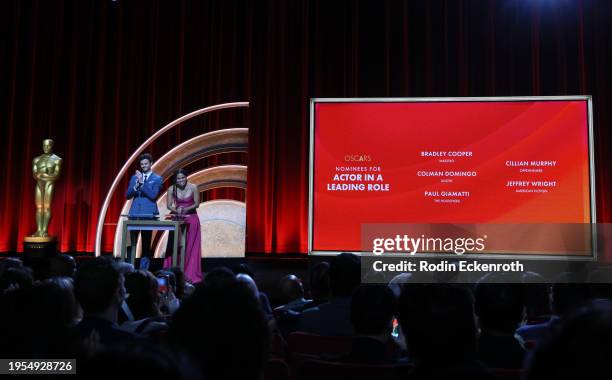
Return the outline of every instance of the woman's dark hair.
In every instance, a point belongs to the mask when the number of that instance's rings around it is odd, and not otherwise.
[[[174,200],[176,203],[177,197],[177,178],[180,173],[186,177],[188,176],[188,172],[186,169],[182,168],[180,168],[174,173],[173,180],[173,192]]]

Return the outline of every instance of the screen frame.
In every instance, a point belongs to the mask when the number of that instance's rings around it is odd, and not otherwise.
[[[512,259],[557,260],[593,261],[597,259],[596,210],[594,143],[592,95],[569,95],[567,96],[515,96],[493,97],[419,97],[409,98],[397,97],[375,98],[371,97],[361,98],[310,98],[309,162],[309,180],[308,239],[308,255],[333,256],[345,252],[361,255],[371,254],[370,252],[345,250],[341,251],[326,251],[313,249],[314,198],[314,163],[315,107],[317,103],[438,103],[461,102],[512,102],[535,101],[587,101],[588,141],[589,163],[590,210],[592,231],[591,242],[592,251],[590,256],[518,254],[489,253],[485,254],[463,254],[462,257],[470,258],[499,259],[507,260]],[[432,254],[417,253],[415,254],[393,254],[397,257],[432,257]],[[456,255],[442,253],[435,256],[442,258],[456,257]]]

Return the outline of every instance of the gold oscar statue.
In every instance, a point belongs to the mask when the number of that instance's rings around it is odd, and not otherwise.
[[[51,207],[55,184],[60,174],[62,163],[62,159],[53,153],[53,149],[54,141],[46,138],[43,142],[43,154],[33,159],[33,176],[36,181],[35,193],[36,215],[36,219],[37,229],[35,233],[25,238],[25,242],[34,242],[41,243],[55,241],[55,237],[48,235],[48,228],[51,217]]]

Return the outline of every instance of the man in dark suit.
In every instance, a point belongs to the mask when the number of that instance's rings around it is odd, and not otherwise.
[[[113,261],[104,257],[99,257],[84,262],[78,270],[75,277],[74,290],[76,299],[82,307],[84,316],[81,322],[76,326],[77,336],[83,348],[90,351],[90,355],[102,349],[134,340],[134,335],[119,329],[117,324],[118,312],[126,297],[126,293],[123,276]]]
[[[162,178],[151,170],[153,161],[152,157],[148,152],[139,156],[139,166],[141,170],[137,170],[130,180],[126,195],[126,199],[133,199],[132,204],[128,214],[131,219],[156,219],[159,212],[156,201],[162,185]],[[142,251],[139,269],[146,270],[148,269],[152,254],[151,247],[151,231],[140,231],[142,242]],[[132,246],[132,254],[135,254],[135,249],[139,231],[131,231],[130,235]]]

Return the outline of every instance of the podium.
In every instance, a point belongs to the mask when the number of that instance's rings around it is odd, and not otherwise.
[[[172,266],[176,266],[177,262],[177,254],[179,251],[179,240],[180,242],[180,268],[184,273],[185,257],[185,234],[181,232],[185,223],[180,220],[167,220],[145,219],[128,219],[123,223],[122,236],[121,257],[124,261],[126,259],[127,251],[126,243],[128,231],[169,231],[169,233],[173,233],[172,262]],[[136,253],[135,247],[137,242],[132,242],[133,251],[130,258],[130,263],[134,265]]]

